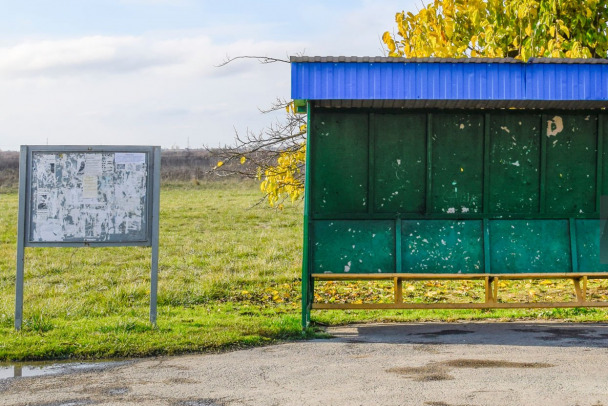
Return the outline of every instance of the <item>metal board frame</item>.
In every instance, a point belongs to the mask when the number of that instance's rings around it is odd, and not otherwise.
[[[152,324],[156,324],[157,311],[158,267],[159,223],[161,150],[159,146],[94,146],[72,145],[59,146],[41,145],[21,145],[19,176],[19,201],[16,276],[15,317],[15,329],[20,331],[23,320],[24,256],[26,247],[100,247],[137,246],[151,247],[151,275],[150,308],[149,319]],[[30,241],[31,221],[31,202],[32,160],[33,154],[38,152],[61,153],[142,153],[146,154],[147,165],[146,169],[146,198],[145,207],[146,225],[145,238],[137,241],[96,241],[42,242]]]

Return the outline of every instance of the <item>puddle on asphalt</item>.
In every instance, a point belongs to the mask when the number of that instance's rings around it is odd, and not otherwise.
[[[387,372],[400,374],[419,382],[432,381],[451,380],[455,378],[450,373],[453,368],[470,368],[474,369],[487,368],[520,368],[524,369],[543,368],[555,367],[551,364],[534,362],[532,363],[514,362],[501,360],[467,359],[456,359],[439,362],[431,362],[425,366],[419,367],[391,368]]]
[[[129,361],[106,361],[102,362],[57,362],[51,363],[47,362],[33,363],[0,364],[0,380],[19,377],[30,377],[71,373],[98,370],[102,370],[113,367],[121,366],[131,362]]]

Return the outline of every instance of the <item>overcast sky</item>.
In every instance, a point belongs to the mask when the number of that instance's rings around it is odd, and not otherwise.
[[[159,145],[165,148],[215,146],[233,143],[235,131],[259,131],[280,116],[260,114],[258,108],[267,108],[277,97],[290,98],[290,65],[284,64],[262,65],[254,61],[236,61],[224,67],[217,67],[227,56],[258,55],[288,59],[288,55],[355,56],[382,56],[381,34],[386,30],[394,30],[394,12],[420,8],[421,1],[315,0],[250,1],[214,0],[0,0],[0,150],[17,150],[20,145],[54,144]]]

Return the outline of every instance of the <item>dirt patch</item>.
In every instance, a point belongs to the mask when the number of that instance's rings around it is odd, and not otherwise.
[[[450,380],[455,378],[450,373],[451,369],[458,368],[470,368],[474,369],[483,368],[523,368],[527,369],[536,368],[547,368],[555,366],[547,363],[529,363],[515,362],[499,360],[457,359],[440,362],[433,362],[421,367],[412,367],[392,368],[387,370],[387,372],[400,374],[408,377],[415,381],[433,381]]]
[[[126,387],[118,387],[114,388],[111,388],[106,390],[105,393],[110,396],[117,396],[124,395],[130,392],[130,388]]]
[[[443,366],[455,368],[547,368],[555,366],[547,363],[527,363],[498,360],[487,360],[465,359],[457,359],[455,360],[446,361],[440,364]]]
[[[455,378],[450,374],[448,369],[438,364],[429,364],[429,365],[421,367],[392,368],[386,371],[389,372],[399,374],[408,377],[417,382],[437,381],[450,380]]]
[[[417,344],[413,346],[413,350],[432,354],[439,354],[440,352],[436,345],[434,344]]]
[[[173,385],[174,384],[192,384],[197,383],[197,381],[189,378],[184,378],[177,377],[173,378],[167,379],[163,381],[163,384]]]
[[[92,405],[98,402],[96,402],[89,399],[72,399],[68,400],[60,401],[48,403],[39,403],[31,406],[79,406]]]
[[[223,400],[219,399],[215,399],[206,398],[202,399],[198,399],[182,401],[174,404],[176,406],[225,406],[226,404]]]

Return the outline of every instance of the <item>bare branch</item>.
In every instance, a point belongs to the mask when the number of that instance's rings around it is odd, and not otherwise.
[[[264,180],[263,187],[264,196],[258,203],[265,201],[278,207],[282,207],[282,203],[289,199],[297,199],[303,191],[305,164],[302,160],[302,154],[307,138],[306,126],[307,120],[306,115],[296,114],[290,100],[278,98],[267,108],[258,110],[264,114],[285,109],[285,116],[258,132],[253,132],[248,129],[242,134],[235,130],[235,141],[233,145],[214,149],[206,148],[212,157],[218,160],[216,166],[208,172],[220,176],[228,176],[233,175]],[[287,59],[246,55],[232,58],[228,57],[217,67],[222,67],[238,59],[254,59],[263,64],[279,62],[290,63]]]
[[[243,59],[254,59],[259,61],[260,63],[265,64],[275,63],[277,62],[290,63],[290,61],[283,59],[271,57],[263,56],[254,56],[247,55],[243,56],[231,57],[226,56],[226,59],[220,64],[214,66],[219,67],[223,67],[236,60]]]

